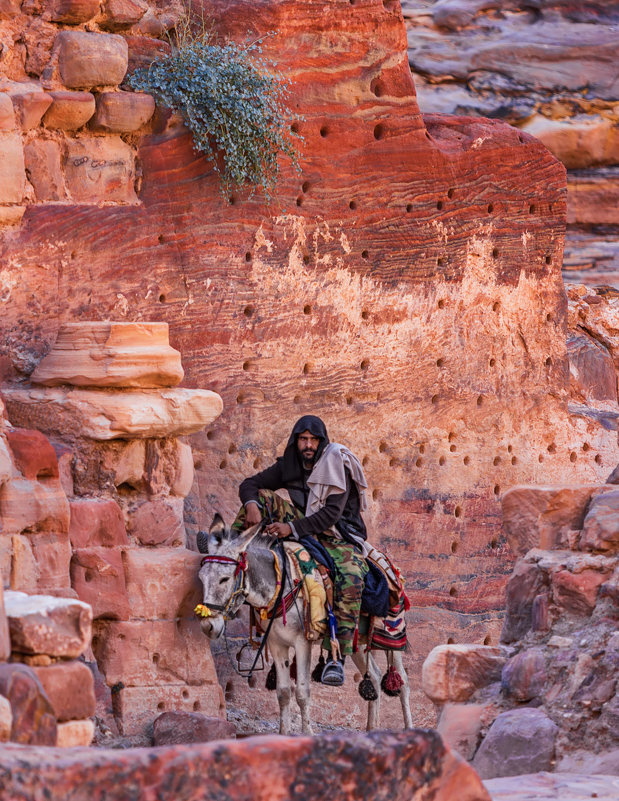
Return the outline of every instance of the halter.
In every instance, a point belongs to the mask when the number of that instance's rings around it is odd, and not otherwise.
[[[225,621],[232,619],[234,615],[230,614],[230,611],[239,596],[243,596],[243,601],[248,594],[245,588],[245,574],[248,567],[246,553],[244,550],[237,559],[221,555],[205,555],[201,560],[200,567],[207,563],[230,564],[235,564],[235,568],[234,577],[235,581],[233,591],[225,605],[210,603],[206,604],[207,607],[216,611],[220,611]]]

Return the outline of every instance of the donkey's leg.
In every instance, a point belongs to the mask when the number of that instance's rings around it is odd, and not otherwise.
[[[367,661],[367,672],[376,692],[377,696],[377,700],[368,702],[367,731],[378,728],[380,717],[380,695],[381,691],[380,684],[381,676],[380,671],[371,653],[368,660],[366,653],[358,652],[352,655],[352,660],[363,677],[366,672],[366,659]]]
[[[271,639],[268,644],[273,657],[276,670],[277,680],[277,695],[280,711],[280,734],[290,734],[290,707],[291,689],[289,663],[289,646]]]
[[[310,681],[311,659],[311,642],[307,641],[302,630],[295,644],[296,663],[297,667],[296,692],[296,699],[300,709],[302,724],[302,733],[307,734],[313,734],[310,716]]]
[[[400,691],[400,698],[402,709],[405,729],[413,729],[413,724],[412,715],[410,707],[410,688],[407,674],[404,668],[402,653],[401,651],[394,651],[392,656],[393,664],[395,668],[401,676],[404,683]]]

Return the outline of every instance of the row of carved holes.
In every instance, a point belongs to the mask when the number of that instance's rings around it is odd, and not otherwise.
[[[491,639],[490,635],[488,635],[484,638],[483,643],[483,645],[490,645],[491,643]],[[447,644],[454,644],[455,642],[454,638],[452,637],[448,637],[447,640]]]

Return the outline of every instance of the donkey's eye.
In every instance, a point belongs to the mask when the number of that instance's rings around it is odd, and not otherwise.
[[[220,579],[219,584],[223,584],[229,581],[229,577],[225,577]]]

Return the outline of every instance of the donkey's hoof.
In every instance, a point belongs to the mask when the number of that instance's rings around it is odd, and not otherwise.
[[[321,683],[331,686],[341,686],[344,682],[344,671],[342,662],[329,659],[324,667],[321,678]]]

